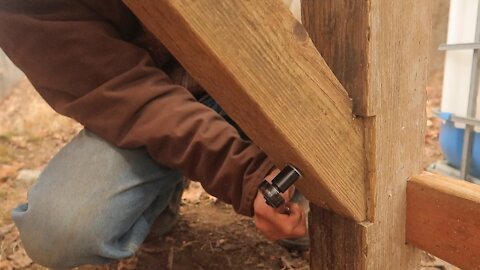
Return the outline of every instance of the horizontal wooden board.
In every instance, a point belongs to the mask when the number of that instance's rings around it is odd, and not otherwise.
[[[480,186],[464,181],[429,173],[425,173],[412,177],[407,183],[407,212],[406,235],[407,242],[420,248],[463,269],[480,269]]]
[[[365,158],[363,142],[363,121],[354,118],[352,112],[352,101],[316,49],[303,27],[280,1],[272,0],[259,1],[175,0],[124,0],[126,4],[172,53],[192,75],[243,129],[256,144],[260,147],[280,166],[290,162],[306,176],[296,185],[312,202],[358,221],[364,220],[366,215],[365,175]]]

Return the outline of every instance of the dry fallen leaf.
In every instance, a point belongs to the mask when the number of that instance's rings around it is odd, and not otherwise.
[[[34,262],[28,256],[23,249],[20,249],[11,255],[7,257],[7,259],[12,261],[12,265],[16,268],[22,269],[32,264]]]
[[[197,202],[200,200],[201,196],[204,192],[204,190],[199,182],[194,182],[192,181],[184,192],[182,196],[182,200],[186,202],[193,202],[191,203]]]
[[[10,179],[13,179],[17,174],[19,169],[23,167],[23,164],[19,163],[13,163],[12,165],[8,165],[0,164],[0,182],[5,182]]]
[[[3,238],[7,233],[11,232],[14,227],[14,224],[6,224],[8,225],[1,226],[0,229],[0,238]]]
[[[12,270],[14,269],[10,262],[11,261],[4,260],[0,260],[0,269],[5,270]]]

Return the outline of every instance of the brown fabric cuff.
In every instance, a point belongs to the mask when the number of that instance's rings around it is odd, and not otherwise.
[[[238,207],[237,213],[243,215],[251,217],[254,215],[253,203],[258,191],[258,187],[265,178],[276,166],[267,158],[258,169],[255,174],[250,175],[247,179],[244,179],[243,186],[243,196],[242,201],[239,208]]]

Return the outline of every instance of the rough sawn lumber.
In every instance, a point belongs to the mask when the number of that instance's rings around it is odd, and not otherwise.
[[[469,182],[429,173],[425,173],[412,177],[407,183],[407,213],[406,232],[407,242],[463,269],[480,269],[480,186]]]
[[[365,144],[367,180],[367,212],[368,222],[357,223],[323,209],[312,206],[310,215],[311,261],[311,270],[326,269],[370,269],[407,270],[419,268],[421,254],[419,250],[405,243],[406,193],[406,179],[421,171],[424,142],[426,93],[425,89],[430,30],[430,12],[433,1],[403,0],[399,1],[383,0],[302,0],[302,19],[317,48],[342,83],[354,98],[356,112],[364,118],[365,128]]]
[[[296,21],[281,1],[271,0],[260,1],[174,0],[124,0],[126,4],[147,27],[158,38],[192,75],[242,128],[256,144],[260,147],[280,166],[292,162],[305,176],[296,186],[313,202],[357,221],[362,221],[366,218],[365,161],[362,121],[354,118],[352,114],[352,103],[346,92],[318,52],[301,24]]]

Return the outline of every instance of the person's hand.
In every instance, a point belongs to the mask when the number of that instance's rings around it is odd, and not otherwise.
[[[294,187],[292,187],[284,193],[282,195],[286,202],[284,206],[277,209],[273,208],[266,203],[261,192],[258,192],[254,201],[254,221],[257,228],[267,239],[272,241],[287,238],[298,238],[304,236],[306,233],[306,217],[304,212],[298,204],[289,202],[290,199],[293,195],[294,191]],[[266,177],[267,181],[271,181],[280,171],[277,169],[273,171]],[[285,214],[285,208],[289,209],[289,214]]]

